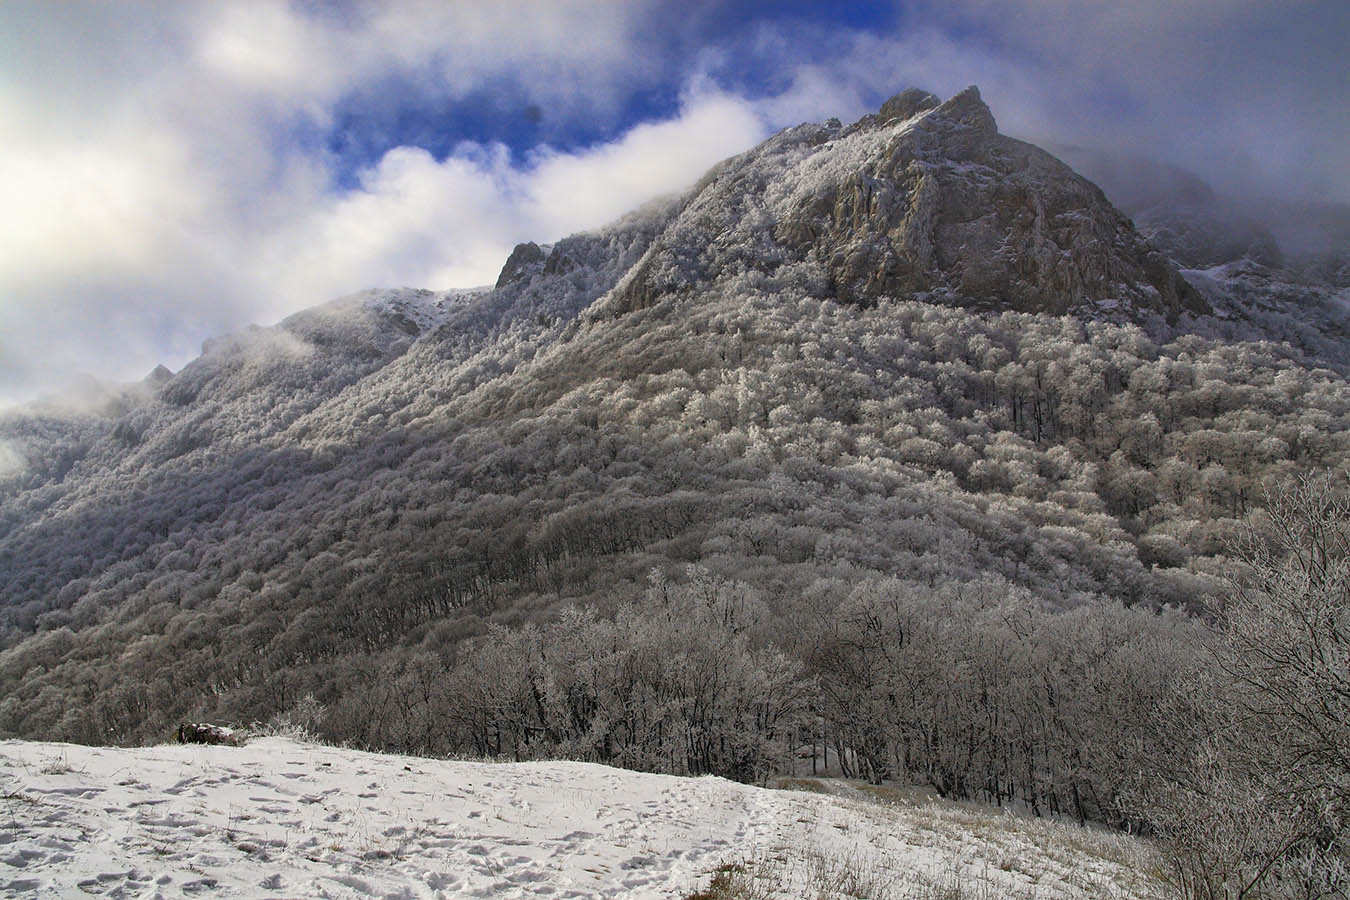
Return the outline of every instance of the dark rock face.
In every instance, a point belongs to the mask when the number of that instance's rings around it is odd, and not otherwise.
[[[179,726],[176,733],[177,742],[181,744],[188,743],[213,745],[240,746],[239,736],[230,728],[206,723],[186,723]]]
[[[546,259],[546,253],[534,242],[517,244],[502,268],[495,286],[499,288],[525,279],[542,270]]]
[[[881,298],[921,295],[938,302],[1059,314],[1096,308],[1176,317],[1184,311],[1203,313],[1209,306],[1095,186],[1049,154],[1029,144],[1000,135],[992,114],[973,86],[942,103],[926,92],[910,89],[888,100],[880,112],[848,127],[806,125],[789,130],[713,170],[695,190],[685,208],[613,295],[611,314],[648,306],[662,297],[750,269],[773,274],[786,265],[821,294],[864,305]]]
[[[172,378],[174,373],[162,364],[158,364],[144,379],[149,385],[158,386],[168,381]]]

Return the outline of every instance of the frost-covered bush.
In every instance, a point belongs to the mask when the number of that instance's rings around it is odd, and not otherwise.
[[[1343,479],[1305,477],[1275,493],[1238,548],[1244,565],[1217,612],[1210,652],[1179,686],[1160,720],[1158,752],[1152,756],[1134,803],[1170,842],[1176,883],[1185,897],[1340,897],[1350,893],[1350,485]]]

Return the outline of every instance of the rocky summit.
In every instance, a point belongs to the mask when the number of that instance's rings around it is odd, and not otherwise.
[[[749,272],[806,285],[814,295],[867,306],[883,297],[914,297],[945,305],[1051,313],[1107,313],[1134,320],[1152,312],[1174,322],[1181,313],[1208,313],[1208,303],[1105,197],[1101,190],[1047,152],[999,133],[993,115],[973,86],[944,102],[924,90],[908,89],[885,102],[880,111],[846,127],[837,122],[798,125],[714,169],[697,186],[605,307],[610,315],[646,307],[671,294],[686,293],[723,278]]]

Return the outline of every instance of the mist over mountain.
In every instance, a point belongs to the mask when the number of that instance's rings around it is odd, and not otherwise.
[[[1135,221],[1145,236],[1179,262],[1192,268],[1221,264],[1244,256],[1275,269],[1287,264],[1314,268],[1340,288],[1345,286],[1346,247],[1350,244],[1350,206],[1329,202],[1316,202],[1295,196],[1219,194],[1194,172],[1143,157],[1082,146],[1051,144],[1051,149],[1101,186],[1115,204]]]
[[[1199,646],[1197,619],[1235,571],[1232,547],[1278,486],[1301,473],[1350,467],[1347,302],[1342,269],[1281,246],[1273,223],[1233,217],[1202,181],[1182,172],[1095,159],[1103,190],[1049,153],[1003,135],[973,87],[947,100],[907,90],[855,124],[798,125],[715,167],[689,192],[653,202],[596,231],[514,249],[493,287],[469,291],[371,290],[208,342],[199,358],[71,409],[39,404],[0,416],[0,734],[97,743],[149,741],[185,719],[252,721],[311,709],[313,727],[332,739],[421,753],[558,754],[649,769],[760,778],[806,728],[823,727],[868,777],[923,777],[948,796],[976,796],[1117,822],[1141,722]],[[1038,709],[1033,727],[984,711]]]

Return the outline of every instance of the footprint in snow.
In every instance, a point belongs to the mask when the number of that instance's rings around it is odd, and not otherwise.
[[[4,885],[4,889],[7,895],[14,896],[34,895],[42,882],[35,879],[15,879]]]
[[[373,894],[374,892],[369,882],[363,880],[352,876],[338,875],[328,876],[333,880],[362,894]]]
[[[196,894],[215,889],[218,883],[217,879],[208,877],[184,883],[180,888],[184,893],[191,894]]]
[[[585,840],[596,838],[597,834],[591,832],[582,830],[577,830],[564,835],[560,840],[564,841]]]
[[[432,872],[425,875],[425,883],[432,891],[458,891],[464,884],[463,880],[447,873]]]
[[[46,858],[46,854],[37,851],[29,850],[21,850],[16,853],[8,856],[0,856],[0,861],[15,868],[25,868],[30,862],[41,861]]]
[[[166,798],[152,798],[143,800],[130,802],[125,807],[131,809],[159,805],[168,802]],[[104,810],[109,813],[116,812],[119,808],[115,807],[111,807]]]
[[[533,884],[546,879],[549,874],[531,869],[524,869],[513,873],[507,877],[508,881],[518,885],[529,884]]]

